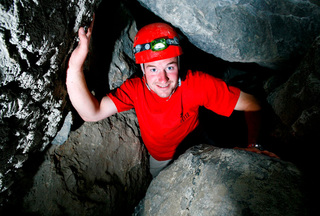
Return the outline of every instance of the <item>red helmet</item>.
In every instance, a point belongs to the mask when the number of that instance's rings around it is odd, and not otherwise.
[[[150,62],[165,59],[179,56],[183,53],[179,43],[179,37],[175,30],[169,25],[164,23],[153,23],[155,24],[150,24],[140,29],[135,37],[133,47],[134,45],[134,52],[137,65],[138,64]]]

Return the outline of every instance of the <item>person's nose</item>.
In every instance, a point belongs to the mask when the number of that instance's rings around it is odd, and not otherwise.
[[[158,82],[165,83],[169,80],[169,79],[167,75],[167,72],[164,70],[162,70],[159,74],[158,80],[160,81]]]

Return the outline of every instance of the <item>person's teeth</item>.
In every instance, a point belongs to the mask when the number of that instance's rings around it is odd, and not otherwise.
[[[163,85],[165,86],[160,85],[159,86],[163,88],[169,86],[167,85]]]

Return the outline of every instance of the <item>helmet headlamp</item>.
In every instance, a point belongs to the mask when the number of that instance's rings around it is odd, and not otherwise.
[[[174,37],[173,39],[167,39],[163,38],[154,40],[149,43],[141,44],[136,45],[133,50],[134,52],[134,54],[147,50],[151,50],[157,52],[155,51],[160,51],[164,50],[168,48],[168,46],[172,45],[179,46],[179,41],[178,37]]]
[[[136,35],[134,39],[133,50],[135,58],[136,63],[138,64],[156,61],[160,60],[179,56],[183,54],[182,49],[179,43],[179,36],[175,30],[169,25],[164,23],[155,23],[144,26],[140,29]]]

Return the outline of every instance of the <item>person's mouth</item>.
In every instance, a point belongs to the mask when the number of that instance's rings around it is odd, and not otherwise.
[[[161,85],[159,84],[156,86],[163,89],[168,88],[170,84],[169,83],[167,84],[161,84]]]

